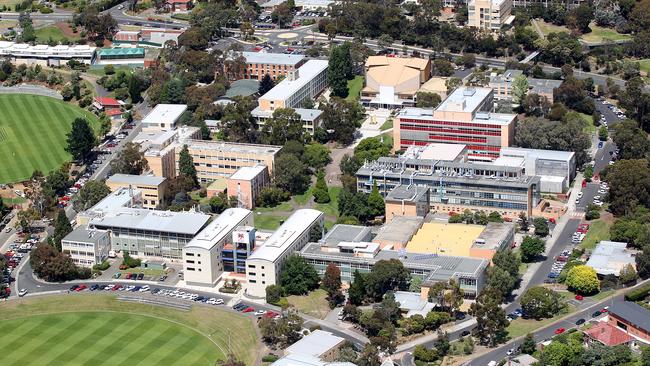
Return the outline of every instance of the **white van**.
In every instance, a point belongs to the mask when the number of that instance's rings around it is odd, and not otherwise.
[[[114,250],[110,250],[108,256],[110,258],[116,258],[116,252]]]

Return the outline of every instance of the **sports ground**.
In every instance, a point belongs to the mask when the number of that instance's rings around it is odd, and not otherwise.
[[[189,312],[164,307],[117,301],[114,296],[97,294],[75,295],[29,298],[0,304],[0,365],[152,365],[213,365],[227,354],[229,345],[236,357],[250,365],[254,363],[258,347],[256,334],[251,319],[216,308],[195,305]],[[227,339],[232,336],[232,343]]]
[[[72,122],[75,118],[80,117],[86,118],[96,130],[98,126],[98,119],[92,113],[60,100],[43,96],[20,94],[2,94],[0,98],[0,155],[2,162],[0,166],[0,183],[6,183],[22,181],[30,177],[33,171],[37,169],[46,174],[70,159],[70,155],[65,151],[66,139],[66,134],[70,131]]]

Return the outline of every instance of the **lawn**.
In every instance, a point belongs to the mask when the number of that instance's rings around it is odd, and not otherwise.
[[[393,120],[392,118],[388,118],[380,127],[380,131],[384,131],[393,128]]]
[[[342,190],[342,187],[329,187],[328,190],[330,197],[330,202],[326,204],[321,204],[315,203],[313,207],[314,209],[319,210],[325,213],[325,215],[339,217],[338,206],[338,197]]]
[[[15,5],[21,2],[21,0],[0,0],[0,6],[3,6],[8,7],[12,10],[13,10]]]
[[[638,61],[640,65],[640,71],[644,72],[647,74],[645,75],[650,74],[650,59],[641,59],[643,60],[638,60]]]
[[[35,31],[37,42],[45,43],[49,41],[49,39],[53,39],[55,41],[62,41],[63,39],[67,39],[73,41],[80,39],[80,36],[72,37],[66,37],[61,29],[55,25],[51,25],[53,26],[49,26],[37,29]]]
[[[591,32],[583,34],[581,38],[584,41],[590,43],[597,43],[602,42],[606,40],[613,41],[619,41],[630,40],[633,36],[626,34],[622,34],[613,29],[600,27],[592,22],[590,25]]]
[[[90,67],[87,72],[93,75],[101,77],[102,76],[106,75],[104,67],[95,67],[97,68]],[[115,73],[121,71],[125,72],[129,75],[133,72],[133,68],[132,68],[128,66],[114,66],[114,69]]]
[[[364,80],[363,76],[359,75],[358,75],[353,79],[348,81],[348,95],[345,100],[351,101],[352,100],[356,100],[359,98],[360,92],[363,87]]]
[[[540,19],[536,19],[536,21],[540,29],[544,35],[545,36],[546,36],[551,33],[565,32],[567,33],[569,32],[568,28],[567,28],[563,26],[558,26],[551,23],[544,22],[544,21]],[[532,29],[535,30],[534,26],[531,26]]]
[[[259,229],[266,230],[277,230],[280,226],[282,222],[286,221],[289,216],[279,215],[274,215],[268,212],[262,212],[256,211],[254,217],[254,226]]]
[[[567,305],[566,309],[564,311],[552,318],[540,320],[519,318],[512,321],[507,329],[510,338],[516,338],[524,335],[528,333],[531,333],[538,329],[555,322],[555,321],[569,313],[575,312],[575,307],[571,305]]]
[[[0,183],[7,183],[21,181],[30,177],[33,171],[37,169],[46,174],[70,159],[70,155],[64,150],[66,143],[66,135],[70,131],[72,122],[75,118],[80,117],[87,118],[94,128],[98,128],[99,124],[97,119],[92,113],[57,99],[41,96],[18,94],[0,95],[0,155],[3,159],[3,164],[0,164]]]
[[[591,249],[595,248],[596,244],[603,240],[609,240],[610,238],[609,230],[612,223],[601,219],[591,221],[590,227],[583,241],[580,245],[583,249]]]
[[[187,312],[164,307],[117,301],[113,295],[87,294],[24,299],[0,303],[0,326],[3,330],[0,335],[0,364],[8,366],[13,365],[114,365],[122,364],[155,365],[214,365],[217,360],[224,358],[230,343],[236,356],[249,365],[255,364],[258,342],[254,327],[250,319],[221,310],[202,306],[195,306]],[[229,338],[237,341],[230,342]]]
[[[296,308],[300,312],[316,317],[323,320],[330,310],[328,302],[326,299],[327,293],[321,289],[317,289],[304,296],[296,296],[294,295],[287,297],[288,303]]]

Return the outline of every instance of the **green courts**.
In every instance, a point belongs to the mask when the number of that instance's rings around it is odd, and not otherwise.
[[[72,121],[78,117],[86,118],[94,128],[98,128],[98,120],[92,113],[57,99],[41,96],[22,94],[2,94],[0,98],[0,162],[0,183],[18,182],[29,178],[34,170],[39,169],[45,174],[59,166],[70,159],[70,155],[65,151],[66,135],[70,130]]]

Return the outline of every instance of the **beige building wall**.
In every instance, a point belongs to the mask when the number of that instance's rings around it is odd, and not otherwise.
[[[470,122],[471,122],[473,118],[472,112],[457,111],[439,110],[434,110],[433,114],[433,118],[438,120],[445,121]]]
[[[240,167],[248,167],[263,164],[267,166],[269,170],[269,176],[272,172],[274,163],[274,154],[254,154],[235,151],[219,150],[211,148],[202,148],[188,143],[188,150],[194,161],[199,180],[203,182],[209,182],[220,176],[229,176],[236,172]],[[178,162],[180,150],[179,148],[175,155],[175,163],[178,167]]]
[[[112,182],[108,179],[106,183],[112,193],[120,188],[129,188],[140,189],[142,192],[142,199],[143,207],[149,209],[154,209],[160,204],[164,197],[168,184],[167,180],[163,181],[160,185],[156,186],[152,185],[132,184],[129,184],[117,182]]]
[[[386,222],[391,222],[394,216],[400,216],[417,217],[416,203],[412,202],[406,202],[403,204],[395,202],[385,202],[385,214]]]
[[[168,178],[169,179],[176,177],[176,155],[174,147],[169,147],[158,153],[154,154],[145,154],[145,157],[148,163],[150,169],[155,176]]]
[[[486,30],[496,31],[500,29],[502,25],[506,23],[512,12],[512,0],[470,0],[468,3],[468,26]]]
[[[253,209],[262,189],[266,187],[270,184],[270,177],[266,166],[260,173],[252,179],[248,180],[227,178],[227,192],[229,196],[237,196],[244,208]]]

